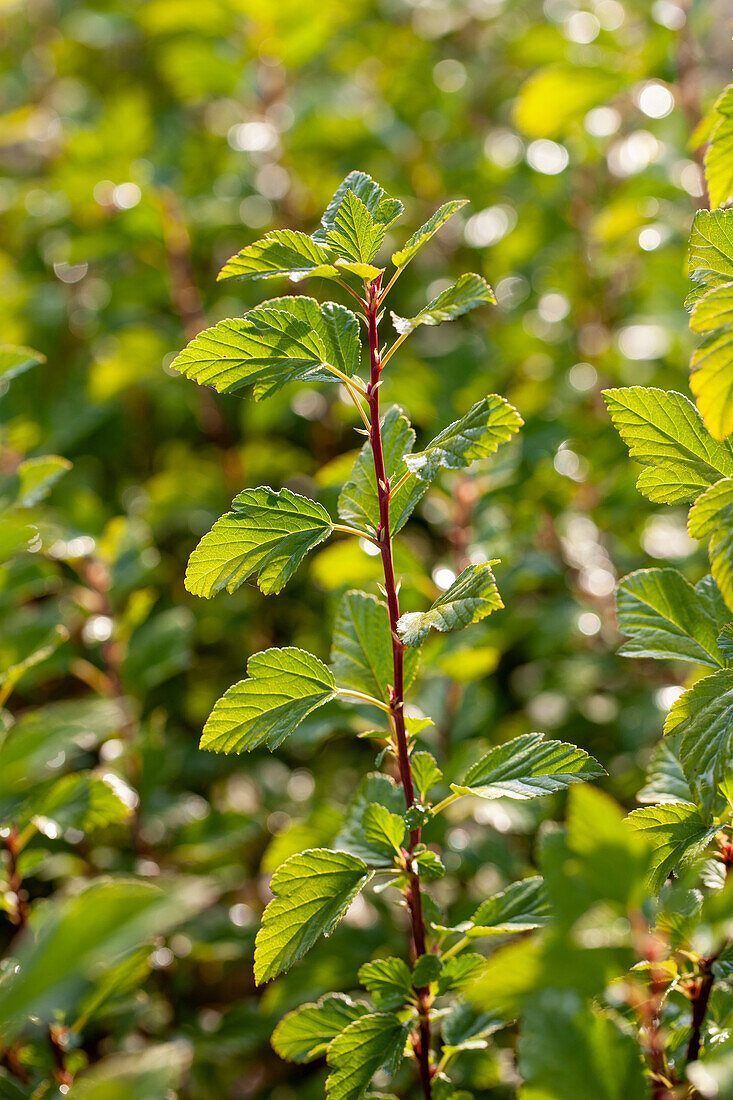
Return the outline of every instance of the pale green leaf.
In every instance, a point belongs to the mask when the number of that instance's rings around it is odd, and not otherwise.
[[[717,121],[710,137],[704,160],[707,185],[712,208],[723,206],[733,195],[733,85],[729,85],[722,93],[715,104],[715,110]]]
[[[376,1071],[383,1067],[389,1075],[393,1075],[401,1062],[408,1033],[408,1025],[401,1022],[397,1016],[390,1014],[374,1013],[363,1016],[348,1026],[328,1047],[327,1060],[331,1070],[326,1082],[326,1100],[360,1100],[364,1095]]]
[[[533,930],[547,923],[550,917],[550,910],[543,880],[539,875],[513,883],[502,891],[485,900],[474,913],[471,918],[472,928],[466,933],[472,937],[511,934]]]
[[[342,596],[334,628],[331,656],[333,672],[338,683],[354,688],[389,703],[390,687],[394,683],[393,649],[387,606],[375,597],[361,592],[351,591]],[[404,663],[405,688],[414,680],[418,664],[417,654],[406,653]]]
[[[708,429],[716,439],[723,440],[733,432],[733,313],[733,283],[725,283],[710,290],[696,301],[690,320],[692,330],[705,336],[705,343],[694,352],[691,363],[690,387],[697,400],[697,405]]]
[[[46,362],[46,357],[41,353],[26,347],[5,344],[0,346],[0,383],[6,384],[14,378],[35,366]]]
[[[523,420],[517,411],[500,396],[493,394],[478,401],[464,417],[450,425],[435,437],[424,451],[408,455],[405,459],[407,467],[421,479],[429,482],[434,479],[440,468],[455,470],[467,467],[474,461],[488,457],[522,427]]]
[[[247,664],[248,679],[236,683],[218,700],[204,727],[199,747],[210,751],[227,753],[248,751],[264,743],[272,750],[278,747],[310,713],[334,697],[336,685],[331,671],[316,657],[295,647],[269,649],[251,656]]]
[[[333,264],[334,257],[331,252],[302,232],[284,229],[273,231],[260,240],[246,247],[229,259],[219,274],[218,280],[235,279],[245,280],[287,276],[295,280],[310,276],[318,276],[335,279],[339,276]]]
[[[493,561],[468,566],[453,583],[432,605],[428,611],[403,614],[397,623],[397,632],[406,646],[420,646],[432,628],[442,632],[452,631],[477,622],[504,606],[498,592],[491,566],[497,563]]]
[[[408,1002],[412,996],[412,980],[409,968],[403,960],[395,957],[391,957],[368,962],[361,967],[358,975],[359,981],[371,995],[377,1008],[382,1011],[392,1011],[400,1008]]]
[[[603,395],[616,428],[629,449],[630,456],[642,465],[653,468],[654,474],[644,470],[637,483],[638,489],[656,503],[671,503],[692,499],[723,476],[733,474],[733,450],[730,445],[713,439],[707,430],[695,406],[682,394],[649,387],[629,387],[604,391]]]
[[[733,609],[733,478],[726,478],[717,482],[699,497],[690,511],[688,519],[688,530],[691,537],[697,539],[708,539],[708,549],[712,574],[729,608]]]
[[[255,944],[254,966],[255,980],[259,985],[288,970],[293,963],[304,955],[322,935],[329,936],[352,902],[369,880],[372,874],[362,860],[347,853],[320,849],[310,849],[289,858],[273,875],[270,885],[274,897],[265,910]]]
[[[400,201],[390,197],[369,175],[360,171],[352,171],[340,184],[329,203],[321,220],[321,227],[313,235],[314,241],[325,242],[328,234],[335,229],[338,215],[347,193],[352,192],[364,205],[375,223],[388,227],[403,211],[403,206]]]
[[[305,1063],[324,1056],[331,1041],[352,1022],[365,1013],[365,1009],[343,994],[333,993],[324,996],[314,1003],[305,1004],[284,1016],[277,1025],[271,1037],[272,1047],[280,1058],[290,1062]]]
[[[435,326],[454,319],[482,305],[496,303],[496,298],[491,288],[481,276],[470,272],[460,276],[454,285],[443,291],[414,316],[409,318],[404,318],[392,313],[391,314],[396,331],[401,335],[407,335],[420,325]]]
[[[332,530],[332,522],[326,510],[317,502],[284,489],[277,492],[266,486],[242,491],[232,502],[232,511],[221,517],[204,537],[190,556],[185,579],[186,589],[196,596],[211,597],[223,588],[232,593],[253,573],[258,573],[258,586],[264,594],[278,593],[296,570],[307,553],[326,539]]]
[[[393,813],[379,802],[368,805],[365,809],[362,818],[365,845],[371,851],[381,853],[377,862],[381,865],[388,865],[394,862],[395,855],[400,853],[405,833],[405,821],[402,815]]]
[[[343,826],[334,844],[335,849],[347,851],[368,863],[377,863],[383,860],[383,853],[380,847],[372,847],[366,840],[364,824],[365,814],[369,806],[378,803],[395,815],[401,815],[405,808],[405,800],[403,792],[391,778],[378,773],[372,773],[363,778],[348,808]]]
[[[7,561],[29,548],[38,537],[38,529],[11,515],[12,516],[0,516],[0,563]]]
[[[62,624],[56,624],[40,645],[14,664],[4,669],[0,674],[0,684],[8,694],[28,671],[50,658],[62,644],[69,639],[69,631]]]
[[[372,282],[378,277],[384,273],[384,269],[371,264],[348,260],[340,256],[336,261],[336,266],[339,271],[346,271],[367,282]]]
[[[418,252],[447,221],[467,204],[467,200],[458,199],[450,201],[444,204],[431,216],[429,220],[414,233],[402,248],[394,253],[391,258],[394,266],[399,269],[405,268]]]
[[[37,823],[43,819],[54,823],[61,832],[71,828],[87,833],[116,824],[120,824],[128,818],[136,804],[134,793],[123,783],[112,776],[87,772],[80,772],[61,777],[38,798],[31,798],[34,819]]]
[[[710,211],[702,209],[695,214],[689,244],[688,271],[692,280],[702,285],[703,291],[733,280],[733,211],[721,210]],[[700,290],[692,293],[688,301],[694,302],[700,295]]]
[[[598,762],[577,746],[553,740],[546,741],[541,733],[528,733],[493,748],[470,769],[461,784],[451,784],[452,790],[459,794],[472,794],[489,799],[504,797],[523,800],[537,797],[564,789],[571,785],[602,776],[605,772]]]
[[[438,992],[441,996],[452,990],[459,990],[470,984],[478,978],[484,970],[486,965],[486,958],[478,953],[470,952],[464,952],[447,960],[444,964],[439,981]]]
[[[172,368],[201,384],[211,385],[220,393],[234,393],[260,400],[269,396],[289,383],[297,381],[333,381],[335,377],[324,365],[329,364],[350,376],[359,365],[360,349],[357,319],[351,311],[333,303],[318,304],[312,299],[300,296],[276,299],[250,310],[243,318],[227,319],[197,335],[173,362]]]
[[[620,631],[630,637],[619,650],[624,656],[679,660],[706,665],[715,668],[725,665],[717,641],[719,626],[691,584],[675,568],[637,570],[622,580],[617,590],[617,617]]]
[[[442,780],[443,775],[431,753],[424,751],[417,751],[412,754],[410,759],[413,778],[415,786],[421,797],[426,797],[429,791]]]
[[[364,204],[352,190],[347,190],[340,204],[334,220],[334,228],[327,235],[328,245],[341,257],[359,264],[368,264],[378,252],[384,239],[386,225],[376,223]]]
[[[338,501],[338,511],[341,519],[372,531],[376,530],[380,520],[375,471],[371,442],[366,441],[353,466],[350,478],[344,486]],[[383,417],[381,423],[381,433],[385,472],[391,482],[396,483],[407,470],[404,459],[410,452],[415,440],[415,434],[402,410],[397,406],[391,406]],[[390,530],[393,535],[399,532],[428,488],[427,483],[410,478],[390,500]]]
[[[667,802],[659,805],[648,806],[632,811],[627,819],[632,827],[643,834],[651,843],[653,852],[650,885],[655,892],[659,891],[671,873],[681,871],[700,856],[718,830],[718,824],[703,821],[697,808],[687,802]]]
[[[678,698],[668,713],[664,728],[665,734],[677,733],[680,761],[695,798],[696,804],[706,813],[711,811],[720,785],[733,765],[733,670],[722,670],[700,679]]]

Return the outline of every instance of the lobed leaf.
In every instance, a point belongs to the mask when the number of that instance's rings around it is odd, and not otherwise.
[[[430,482],[435,478],[440,468],[455,470],[467,467],[474,461],[488,457],[517,432],[524,422],[518,412],[500,396],[493,394],[478,401],[464,417],[450,425],[435,437],[424,451],[407,455],[405,461],[407,467],[420,479]]]
[[[432,628],[442,632],[452,631],[477,622],[504,606],[497,589],[491,566],[497,563],[492,561],[468,566],[444,593],[433,603],[428,611],[403,614],[397,623],[397,631],[402,641],[408,646],[420,646]]]
[[[376,223],[360,198],[351,190],[347,190],[339,207],[334,220],[334,227],[327,235],[328,245],[341,257],[359,264],[368,264],[378,252],[384,239],[385,224]]]
[[[354,314],[344,307],[333,303],[320,304],[304,296],[274,299],[251,310],[242,318],[227,319],[197,335],[173,362],[172,368],[201,384],[212,385],[219,393],[240,393],[258,400],[269,397],[291,381],[334,381],[334,375],[324,367],[327,363],[350,376],[358,368],[360,357],[358,323]]]
[[[255,943],[254,970],[256,983],[260,985],[286,971],[311,948],[320,936],[330,934],[355,898],[373,876],[362,860],[347,853],[321,849],[310,849],[289,858],[273,875],[270,885],[274,898],[266,907]]]
[[[722,443],[712,438],[693,403],[680,393],[645,387],[629,387],[604,391],[604,397],[614,424],[626,445],[632,458],[649,469],[643,471],[636,484],[640,491],[655,503],[675,503],[693,499],[722,476],[733,475],[733,450],[729,443]]]
[[[665,735],[676,734],[681,765],[695,797],[695,802],[706,815],[712,811],[718,789],[733,765],[733,670],[726,669],[714,673],[699,680],[678,698],[668,713],[664,728]]]
[[[260,240],[249,245],[229,259],[218,275],[218,280],[237,279],[245,280],[278,277],[289,277],[295,281],[308,276],[318,276],[334,279],[339,276],[333,264],[333,255],[311,237],[303,233],[287,229],[272,231]]]
[[[397,1016],[385,1013],[372,1013],[364,1016],[350,1024],[328,1047],[327,1060],[331,1070],[326,1082],[326,1100],[360,1100],[364,1095],[376,1071],[382,1067],[390,1076],[395,1073],[402,1059],[408,1032],[408,1024],[403,1024]]]
[[[467,932],[471,936],[502,935],[529,931],[540,927],[548,922],[551,913],[542,876],[534,876],[513,883],[504,890],[485,900],[477,909],[471,917],[472,928]]]
[[[470,768],[461,784],[451,784],[451,789],[458,794],[472,794],[489,799],[504,797],[523,800],[537,797],[564,789],[575,783],[583,782],[606,774],[598,762],[583,750],[573,745],[553,740],[545,741],[541,733],[529,733],[493,748],[480,760]]]
[[[313,235],[313,239],[319,242],[325,241],[328,234],[336,228],[336,221],[346,196],[350,192],[361,201],[375,222],[386,227],[390,225],[402,212],[404,208],[401,202],[391,197],[366,173],[359,171],[352,171],[340,184],[329,203],[321,219],[321,226]]]
[[[402,959],[392,957],[368,962],[361,967],[358,975],[359,981],[371,995],[377,1008],[383,1011],[390,1011],[398,1009],[408,1003],[412,996],[412,978],[408,966]]]
[[[326,510],[317,502],[284,489],[277,492],[266,486],[253,489],[244,489],[232,502],[232,511],[218,519],[190,556],[185,578],[186,589],[196,596],[211,597],[225,587],[230,594],[254,573],[258,573],[258,585],[264,594],[278,593],[294,573],[307,553],[326,539],[333,529],[333,524]]]
[[[413,234],[402,248],[394,253],[391,258],[393,265],[399,269],[405,268],[420,250],[449,219],[466,205],[468,200],[459,199],[450,201],[444,204],[432,215],[430,219]]]
[[[700,856],[719,829],[719,824],[704,821],[696,807],[687,802],[667,802],[659,805],[648,806],[632,811],[627,818],[629,825],[643,834],[651,843],[653,852],[650,886],[657,893],[672,872],[678,873]]]
[[[619,650],[625,656],[683,660],[719,669],[725,662],[717,642],[720,626],[694,587],[675,569],[657,568],[637,571],[625,577],[619,585],[617,593],[617,617],[620,631],[630,637]]]
[[[331,663],[336,680],[340,683],[364,692],[389,703],[391,685],[394,679],[392,638],[387,607],[375,597],[362,592],[350,591],[342,597],[334,627],[331,656]],[[418,653],[406,653],[404,664],[405,688],[411,684],[417,671]]]
[[[344,486],[338,500],[338,511],[341,518],[374,532],[380,521],[378,497],[371,442],[367,441],[357,457],[348,481]],[[404,459],[410,452],[415,440],[415,434],[402,410],[397,406],[391,406],[383,417],[381,423],[382,446],[386,476],[394,483],[407,471]],[[390,529],[392,535],[399,532],[428,488],[427,483],[417,480],[409,479],[389,501]]]
[[[324,1056],[331,1041],[352,1022],[366,1012],[364,1006],[357,1004],[344,994],[332,993],[324,996],[314,1003],[305,1004],[284,1016],[277,1025],[271,1037],[271,1045],[280,1058],[290,1062],[305,1063]]]
[[[703,493],[697,500],[690,511],[688,519],[688,531],[691,537],[697,539],[708,539],[708,548],[712,574],[729,608],[733,611],[733,558],[731,553],[733,549],[733,478],[725,478],[717,482]]]
[[[236,683],[219,699],[206,722],[199,747],[210,751],[227,753],[249,751],[264,743],[272,750],[279,746],[310,713],[334,697],[336,686],[332,673],[318,658],[295,647],[275,648],[252,655],[247,664],[248,679]]]
[[[391,314],[395,329],[401,335],[407,335],[420,325],[435,326],[454,319],[480,306],[487,304],[496,304],[496,299],[492,289],[480,275],[467,273],[459,277],[455,284],[442,292],[414,316],[409,318],[401,317],[392,312]]]

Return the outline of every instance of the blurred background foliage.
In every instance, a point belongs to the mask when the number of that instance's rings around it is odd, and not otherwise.
[[[618,575],[660,559],[677,563],[693,581],[706,572],[704,555],[686,535],[683,513],[646,503],[599,395],[603,386],[641,383],[686,391],[690,342],[684,310],[686,242],[693,210],[706,202],[692,132],[729,77],[731,32],[725,3],[652,0],[296,0],[4,0],[0,5],[0,315],[3,342],[37,347],[48,360],[3,386],[0,425],[5,475],[23,458],[55,453],[72,462],[44,501],[23,506],[38,535],[29,552],[0,568],[0,659],[4,673],[52,637],[51,651],[16,684],[12,713],[63,702],[82,733],[74,753],[41,761],[45,779],[68,767],[97,769],[128,809],[84,830],[36,813],[19,868],[30,899],[69,893],[102,874],[168,884],[177,900],[177,924],[167,909],[101,997],[70,991],[55,1046],[30,1027],[18,1054],[31,1076],[63,1048],[73,1070],[114,1055],[87,1092],[106,1098],[133,1056],[146,1099],[176,1087],[189,1100],[303,1100],[323,1096],[323,1069],[288,1067],[270,1052],[268,1036],[283,1011],[330,988],[352,988],[359,965],[384,944],[399,955],[405,936],[377,897],[356,905],[342,927],[275,987],[254,994],[252,944],[272,868],[287,854],[334,838],[348,799],[375,756],[337,705],[301,728],[278,757],[220,758],[197,751],[198,733],[215,699],[243,673],[249,653],[287,641],[326,658],[331,619],[343,590],[378,577],[378,565],[344,540],[319,551],[276,601],[265,601],[253,585],[205,604],[182,588],[186,558],[201,535],[245,485],[288,486],[331,505],[357,445],[353,409],[324,388],[289,390],[260,407],[199,390],[166,369],[187,337],[262,300],[262,287],[215,284],[216,273],[228,255],[273,227],[312,229],[335,186],[352,167],[364,169],[408,203],[396,244],[450,196],[472,203],[411,266],[393,295],[392,308],[407,316],[465,269],[480,272],[495,286],[499,305],[459,325],[421,331],[389,366],[384,397],[408,406],[420,441],[489,391],[503,392],[527,420],[518,442],[471,480],[453,474],[427,497],[397,551],[406,603],[435,595],[473,556],[502,558],[497,575],[507,610],[469,633],[432,641],[437,662],[416,701],[436,724],[426,735],[449,777],[490,744],[535,728],[589,749],[608,769],[607,789],[630,809],[663,718],[687,673],[618,658],[612,595]],[[561,797],[531,804],[460,803],[440,840],[455,881],[446,900],[459,921],[485,894],[531,868],[538,827],[564,811]],[[477,1097],[514,1097],[517,1079],[505,1037],[496,1049],[475,1052],[470,1084]],[[7,895],[0,933],[6,949],[18,917]]]

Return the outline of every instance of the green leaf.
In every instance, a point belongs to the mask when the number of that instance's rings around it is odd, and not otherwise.
[[[444,1042],[443,1052],[447,1047],[453,1052],[485,1049],[488,1045],[486,1039],[497,1031],[507,1026],[507,1021],[488,1013],[477,1014],[471,1006],[465,1003],[459,1002],[453,1006],[441,1025]]]
[[[733,623],[728,623],[720,633],[717,639],[717,643],[725,659],[730,663],[733,659]]]
[[[660,741],[655,748],[647,773],[645,785],[637,795],[637,800],[641,803],[684,802],[693,802],[693,795],[679,758],[679,737],[675,734],[669,734]]]
[[[326,1100],[360,1100],[364,1095],[376,1071],[383,1067],[389,1075],[393,1075],[401,1062],[408,1033],[408,1025],[402,1023],[397,1016],[390,1014],[374,1013],[363,1016],[348,1026],[328,1047],[327,1060],[331,1070],[326,1082]]]
[[[676,569],[657,568],[639,570],[625,577],[620,583],[617,594],[617,617],[620,631],[629,637],[619,651],[623,656],[681,660],[717,668],[723,666],[724,662],[717,640],[720,627],[693,586]]]
[[[653,891],[658,892],[671,873],[678,872],[688,866],[700,856],[718,830],[718,825],[704,822],[697,808],[686,802],[675,803],[669,802],[654,806],[648,806],[632,811],[627,820],[632,827],[646,836],[653,846],[653,862],[650,884]]]
[[[686,777],[694,793],[696,803],[706,815],[711,812],[720,785],[733,765],[733,670],[722,670],[700,679],[678,698],[668,713],[664,728],[665,735],[677,733],[680,761]]]
[[[410,318],[403,318],[392,312],[391,315],[395,329],[401,335],[407,335],[420,325],[435,326],[454,319],[482,305],[496,303],[496,298],[491,288],[481,276],[470,272],[460,276],[455,284],[442,292],[417,314]]]
[[[384,239],[386,225],[376,223],[364,204],[351,189],[345,193],[334,220],[334,229],[327,233],[328,245],[341,257],[359,264],[368,264],[378,252]]]
[[[489,799],[504,797],[523,800],[537,797],[564,789],[571,785],[605,775],[604,769],[583,750],[573,745],[552,740],[546,741],[541,733],[529,733],[493,748],[480,760],[472,766],[461,784],[451,784],[451,789],[458,794],[472,794]]]
[[[69,631],[62,624],[57,624],[52,629],[34,650],[4,669],[0,674],[0,685],[5,689],[6,697],[20,681],[26,672],[49,659],[69,638]]]
[[[404,811],[405,805],[404,794],[392,779],[379,773],[371,773],[362,780],[347,811],[344,824],[334,844],[335,848],[346,851],[369,863],[374,863],[382,860],[382,850],[369,845],[365,839],[364,816],[369,806],[378,803],[385,807],[391,814],[399,815]]]
[[[459,955],[452,957],[445,962],[438,982],[438,995],[442,996],[453,990],[461,990],[477,979],[484,971],[486,964],[486,958],[480,954],[469,952],[464,952]]]
[[[723,210],[699,210],[694,217],[689,246],[688,269],[691,279],[707,290],[733,280],[733,211]],[[693,293],[688,301],[694,301],[701,295],[699,291]]]
[[[283,1017],[275,1028],[271,1038],[272,1047],[280,1058],[290,1062],[305,1063],[324,1056],[331,1041],[352,1022],[365,1013],[364,1007],[355,1003],[344,994],[326,994],[316,1002],[303,1005]]]
[[[118,731],[126,719],[124,710],[117,701],[94,698],[82,698],[52,704],[24,713],[6,733],[0,743],[0,798],[21,796],[44,780],[57,774],[53,764],[63,752],[67,762],[72,761],[83,745],[85,749],[92,747],[105,737]]]
[[[450,425],[433,440],[424,451],[405,456],[406,466],[419,478],[429,482],[435,478],[440,468],[455,470],[468,467],[472,462],[489,457],[521,427],[523,420],[517,411],[500,396],[493,394],[478,401],[464,417]]]
[[[321,935],[329,936],[352,902],[373,875],[362,860],[346,853],[322,849],[310,849],[289,858],[273,875],[270,885],[274,898],[266,907],[255,943],[254,970],[256,983],[260,985],[286,971],[311,948]]]
[[[385,604],[371,595],[352,590],[342,597],[334,628],[331,656],[332,669],[337,682],[367,693],[388,703],[390,697],[389,686],[394,682],[393,649],[388,610]],[[417,654],[406,653],[404,664],[405,689],[414,681],[418,663]]]
[[[258,573],[258,585],[265,594],[277,593],[292,576],[307,553],[326,539],[334,527],[326,510],[317,502],[284,489],[277,492],[266,486],[242,491],[232,502],[232,510],[221,517],[199,543],[189,559],[185,580],[187,590],[196,596],[211,597],[224,587],[231,593],[253,573]]]
[[[421,989],[438,980],[442,970],[442,962],[438,955],[427,953],[418,957],[414,965],[412,977],[412,983],[415,989]]]
[[[394,253],[391,258],[393,265],[399,269],[405,268],[420,250],[449,219],[466,205],[468,200],[459,199],[450,201],[444,204],[432,215],[430,219],[413,234],[402,248]]]
[[[318,276],[334,279],[338,277],[331,252],[302,232],[285,229],[273,231],[260,240],[246,247],[229,259],[219,274],[218,280],[235,279],[247,280],[286,276],[296,281],[309,276]]]
[[[360,355],[358,323],[354,314],[344,307],[333,303],[320,304],[304,296],[272,300],[251,310],[242,318],[227,319],[197,335],[173,362],[172,368],[201,384],[212,385],[219,393],[236,393],[259,400],[270,396],[288,383],[307,380],[311,382],[333,381],[335,377],[323,364],[329,364],[350,375],[358,368]]]
[[[170,1095],[180,1086],[182,1077],[191,1063],[192,1052],[188,1043],[180,1041],[152,1046],[132,1053],[118,1054],[102,1059],[75,1078],[68,1095],[69,1100],[149,1100]]]
[[[512,934],[533,930],[547,923],[551,912],[548,902],[543,880],[539,875],[510,884],[506,889],[487,899],[480,905],[471,918],[472,928],[466,933],[471,937]]]
[[[397,631],[402,641],[408,646],[420,646],[432,628],[441,632],[453,631],[477,622],[504,606],[498,592],[491,567],[497,562],[492,561],[468,566],[452,584],[431,606],[427,612],[407,613],[402,615],[397,624]]]
[[[332,673],[318,658],[295,647],[265,650],[250,657],[247,666],[249,678],[234,685],[218,700],[204,727],[199,747],[210,751],[227,753],[248,751],[264,743],[272,750],[278,747],[310,713],[334,697],[336,685]]]
[[[714,108],[717,119],[706,150],[704,163],[711,208],[723,206],[733,195],[733,85],[729,85],[718,98]]]
[[[380,521],[375,471],[371,443],[367,441],[357,457],[349,480],[344,486],[338,501],[338,511],[341,518],[368,530],[375,531]],[[381,423],[382,448],[386,475],[394,484],[407,470],[404,459],[410,452],[415,440],[415,433],[399,406],[391,406],[383,417]],[[390,500],[390,530],[393,535],[399,532],[428,488],[427,483],[414,479],[409,479]]]
[[[0,982],[0,1037],[9,1044],[32,1015],[48,1023],[68,1008],[105,968],[112,967],[125,955],[153,937],[162,935],[213,902],[210,888],[197,880],[161,886],[144,880],[118,877],[93,881],[71,897],[57,897],[42,902],[34,914],[33,929],[23,934],[15,952],[15,966],[5,971]]]
[[[61,832],[73,827],[86,833],[126,821],[136,804],[136,799],[133,792],[113,776],[109,777],[88,772],[81,772],[60,777],[39,799],[32,798],[34,820],[45,819],[54,823]]]
[[[392,957],[368,962],[361,967],[358,975],[359,981],[370,993],[377,1008],[383,1011],[392,1011],[400,1008],[409,1002],[412,996],[412,980],[409,968],[402,959]]]
[[[439,856],[433,850],[423,847],[421,851],[419,847],[413,851],[412,865],[419,877],[429,881],[434,881],[443,877],[446,873],[446,869]],[[405,816],[409,819],[409,810]]]
[[[733,451],[729,444],[716,441],[708,433],[696,408],[686,397],[676,392],[644,387],[605,390],[603,395],[616,428],[629,449],[630,456],[646,467],[637,481],[638,490],[656,503],[675,503],[694,499],[699,493],[717,481],[723,475],[733,474]]]
[[[637,1039],[596,1006],[582,1003],[576,996],[558,991],[547,991],[534,1000],[524,1015],[519,1046],[519,1070],[524,1080],[518,1094],[521,1100],[588,1100],[591,1081],[593,1100],[647,1100],[649,1088]]]
[[[35,366],[46,362],[46,357],[41,353],[26,347],[10,345],[0,345],[0,382],[6,384],[14,378]]]
[[[3,516],[0,520],[0,563],[10,560],[18,554],[28,550],[32,544],[38,537],[38,529],[34,526],[27,524],[21,520],[11,516],[10,518]]]
[[[362,202],[375,222],[386,227],[390,225],[403,211],[402,203],[392,198],[366,173],[359,171],[352,171],[341,183],[331,199],[321,220],[321,227],[313,235],[313,239],[320,242],[325,241],[329,233],[335,229],[337,218],[347,194],[350,192]]]
[[[424,751],[417,751],[412,754],[410,759],[413,778],[415,786],[421,797],[425,798],[430,790],[442,781],[443,775],[431,753]]]
[[[688,531],[691,537],[697,539],[709,539],[708,548],[712,574],[729,608],[733,608],[733,478],[726,478],[717,482],[699,497],[690,511],[688,519]]]
[[[715,439],[722,441],[733,432],[733,283],[727,283],[714,288],[697,300],[691,316],[690,324],[692,331],[703,334],[706,338],[702,345],[692,355],[690,386],[706,426]]]
[[[342,257],[336,260],[336,266],[339,271],[345,271],[350,273],[367,282],[372,282],[378,277],[384,273],[384,269],[371,264],[348,260]]]
[[[379,863],[383,865],[393,863],[396,854],[400,853],[405,833],[405,822],[402,815],[393,813],[380,803],[372,803],[365,808],[362,819],[365,845],[371,851],[380,853]]]

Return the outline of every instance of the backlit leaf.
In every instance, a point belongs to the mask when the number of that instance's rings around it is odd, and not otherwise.
[[[510,884],[506,889],[484,901],[471,917],[472,928],[466,933],[471,937],[476,936],[499,935],[524,932],[540,927],[548,922],[551,913],[543,881],[539,875]]]
[[[378,252],[384,239],[386,225],[376,223],[364,204],[351,189],[345,193],[334,220],[334,228],[327,234],[328,245],[340,256],[359,264],[368,264]]]
[[[365,1013],[364,1006],[355,1003],[343,994],[333,993],[320,998],[317,1002],[303,1005],[283,1017],[276,1027],[271,1038],[273,1048],[280,1058],[290,1062],[305,1063],[325,1055],[328,1046],[334,1037],[344,1030],[346,1026]]]
[[[491,288],[481,276],[468,273],[459,277],[456,283],[442,292],[414,316],[409,318],[403,318],[391,312],[394,327],[400,335],[409,334],[420,325],[435,326],[454,319],[482,305],[496,303],[496,298]]]
[[[664,726],[665,735],[676,733],[680,759],[685,775],[692,789],[696,803],[706,814],[711,812],[719,786],[733,765],[733,670],[722,670],[700,679],[679,697],[670,710]]]
[[[723,206],[733,195],[733,86],[729,85],[720,96],[715,105],[715,111],[717,118],[705,155],[705,172],[711,208]]]
[[[697,539],[708,539],[708,549],[712,574],[729,608],[733,610],[733,478],[726,478],[717,482],[699,497],[690,511],[688,519],[688,530],[691,537]]]
[[[253,573],[258,573],[258,586],[265,594],[278,593],[296,570],[307,553],[328,537],[332,530],[332,521],[321,504],[285,489],[276,492],[267,486],[254,489],[245,489],[232,501],[232,511],[221,517],[203,538],[191,555],[185,577],[186,588],[194,595],[210,597],[225,587],[231,593]]]
[[[578,783],[605,775],[604,769],[583,750],[573,745],[553,740],[546,740],[541,733],[529,733],[493,748],[480,760],[470,768],[463,782],[451,784],[452,791],[461,794],[472,794],[489,799],[504,797],[516,799],[529,799],[556,792]]]
[[[718,825],[703,821],[697,808],[686,802],[657,804],[632,811],[627,820],[632,827],[643,833],[652,844],[653,856],[652,873],[650,883],[653,890],[658,892],[672,871],[677,872],[699,857],[719,829]]]
[[[625,577],[619,585],[617,593],[617,617],[620,631],[629,637],[619,651],[626,656],[684,660],[717,668],[725,664],[717,642],[719,626],[693,587],[680,572],[673,569],[648,569],[637,571]]]
[[[395,267],[401,269],[405,267],[440,228],[447,221],[467,204],[467,200],[453,200],[444,204],[432,215],[430,219],[413,234],[402,248],[394,253],[391,258]]]
[[[401,1061],[408,1032],[408,1025],[401,1022],[397,1016],[390,1014],[374,1013],[363,1016],[348,1026],[329,1046],[327,1060],[331,1070],[326,1082],[326,1100],[360,1100],[364,1095],[376,1071],[383,1067],[389,1075],[394,1075]]]
[[[288,276],[296,280],[313,275],[329,278],[337,278],[338,274],[333,264],[334,258],[331,252],[305,234],[287,229],[273,231],[260,240],[249,245],[229,259],[219,274],[218,280],[235,279],[246,280]]]
[[[331,660],[334,676],[339,683],[359,690],[388,703],[390,695],[389,687],[394,681],[393,648],[387,607],[383,602],[368,594],[352,590],[342,597],[334,627]],[[404,663],[405,688],[411,684],[417,670],[418,661],[417,654],[406,653]]]
[[[340,184],[329,203],[321,220],[321,227],[313,235],[314,240],[324,242],[327,238],[328,233],[335,229],[337,216],[348,192],[352,192],[364,205],[375,222],[388,227],[402,212],[403,206],[401,202],[391,197],[366,173],[359,171],[352,171]]]
[[[359,969],[359,981],[370,993],[377,1008],[383,1011],[390,1011],[400,1008],[408,1002],[412,995],[412,978],[408,966],[402,959],[391,957],[368,962]]]
[[[400,637],[407,646],[420,646],[432,628],[442,632],[455,630],[477,622],[504,606],[498,592],[491,568],[497,562],[486,562],[467,567],[444,593],[435,601],[427,612],[405,613],[398,621],[397,630]]]
[[[310,849],[289,858],[273,875],[270,885],[274,897],[265,910],[255,944],[255,981],[260,985],[287,970],[310,949],[320,936],[330,934],[355,898],[372,876],[362,860],[347,853],[321,849]]]
[[[478,401],[464,417],[450,425],[435,437],[424,451],[407,455],[405,461],[408,468],[419,478],[426,481],[433,481],[440,468],[455,470],[467,467],[474,461],[488,457],[522,427],[523,420],[517,411],[500,396],[492,394]]]
[[[227,753],[248,751],[264,743],[272,750],[281,744],[311,712],[333,698],[336,686],[332,673],[318,658],[295,647],[270,649],[253,655],[247,663],[248,679],[236,683],[218,700],[204,727],[200,747],[210,751]]]

